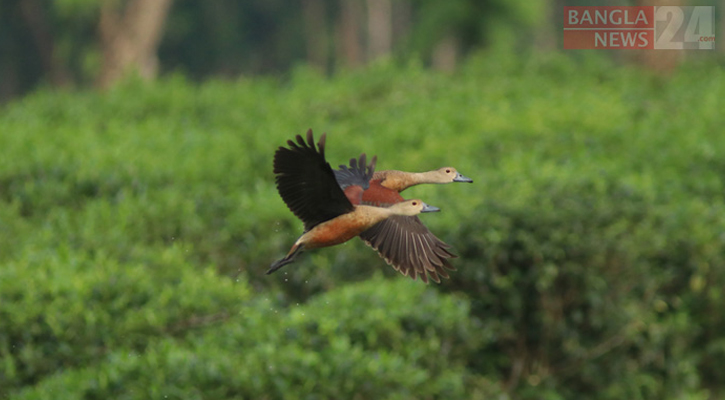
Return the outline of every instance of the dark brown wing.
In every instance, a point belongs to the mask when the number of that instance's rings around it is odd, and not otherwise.
[[[288,207],[296,216],[302,220],[306,231],[321,223],[354,210],[353,206],[339,187],[332,169],[325,159],[324,151],[326,135],[321,136],[316,149],[314,143],[312,129],[307,131],[307,143],[300,135],[296,135],[296,143],[291,140],[287,142],[289,148],[279,147],[274,156],[274,170],[278,192]]]
[[[458,257],[448,251],[451,246],[440,240],[427,229],[417,216],[393,216],[386,219],[360,234],[361,238],[374,249],[395,269],[403,274],[414,279],[419,275],[426,284],[429,276],[434,282],[440,282],[439,276],[446,278],[450,277],[445,270],[455,270],[447,260]]]
[[[373,157],[369,165],[366,165],[366,154],[363,153],[358,160],[354,158],[350,159],[349,163],[350,167],[343,165],[339,165],[339,169],[334,171],[336,179],[341,189],[345,190],[347,187],[355,185],[360,186],[363,190],[367,190],[369,187],[369,183],[373,176],[376,162],[376,156]]]

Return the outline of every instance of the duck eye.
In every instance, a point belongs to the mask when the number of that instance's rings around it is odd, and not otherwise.
[[[419,204],[416,202],[412,202],[412,206],[413,204],[415,206]]]
[[[448,169],[447,168],[446,173],[450,173],[451,171],[452,170]]]

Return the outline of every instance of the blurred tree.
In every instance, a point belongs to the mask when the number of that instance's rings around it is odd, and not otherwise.
[[[489,46],[524,48],[532,46],[543,51],[557,50],[560,32],[563,0],[528,1],[522,0],[451,0],[444,2],[429,0],[283,0],[214,1],[174,0],[0,0],[0,69],[3,79],[0,83],[0,100],[25,92],[40,84],[87,86],[93,84],[105,87],[129,70],[134,69],[143,77],[153,77],[156,73],[178,70],[198,80],[214,75],[236,76],[240,74],[277,73],[287,71],[297,63],[306,62],[327,74],[337,67],[355,68],[382,56],[391,55],[402,58],[419,58],[438,69],[451,71],[470,51]],[[678,62],[683,52],[660,52],[638,53],[624,61],[639,63],[650,69],[672,69]],[[653,0],[612,0],[611,5],[651,4]],[[598,0],[582,0],[582,5],[602,5]],[[707,5],[721,4],[724,0],[706,0]],[[676,4],[691,4],[683,0]]]
[[[305,61],[307,48],[305,12],[301,1],[277,0],[253,0],[242,2],[230,0],[219,0],[211,2],[202,2],[191,0],[177,0],[169,16],[167,30],[159,49],[159,60],[163,71],[177,70],[200,80],[212,75],[236,76],[240,74],[268,74],[286,71],[296,63]]]
[[[66,66],[59,57],[54,37],[52,33],[51,22],[44,6],[42,2],[38,0],[21,0],[19,4],[22,15],[33,36],[35,43],[38,55],[42,65],[44,74],[53,86],[68,86],[71,82],[71,75]]]
[[[534,29],[533,44],[536,49],[540,51],[554,51],[560,47],[558,38],[561,34],[563,27],[563,16],[562,11],[565,4],[562,0],[546,0],[541,1],[543,17],[535,25]]]
[[[11,8],[7,2],[0,2],[0,78],[0,102],[4,102],[20,91],[18,87],[20,79],[19,78],[18,63],[16,58],[18,39],[20,29],[14,27],[11,21],[16,20],[12,15]]]
[[[372,60],[390,54],[392,50],[392,5],[391,0],[367,0],[368,34],[368,60]]]
[[[486,0],[479,1],[463,0],[453,0],[445,2],[430,0],[414,0],[413,24],[408,43],[404,47],[404,53],[413,53],[430,59],[433,66],[445,70],[453,69],[461,57],[475,49],[494,45],[518,48],[531,46],[534,34],[539,27],[552,23],[550,16],[546,11],[546,2],[541,2]]]
[[[101,87],[107,87],[120,78],[131,69],[136,70],[141,77],[148,79],[155,77],[158,70],[158,62],[156,54],[163,30],[164,25],[172,0],[127,0],[122,10],[120,1],[106,0],[101,6],[98,27],[103,56],[103,64],[96,84]]]
[[[659,50],[655,51],[642,51],[637,53],[637,62],[643,67],[652,71],[663,74],[669,74],[677,67],[684,58],[685,52],[681,50]],[[656,6],[661,5],[659,1],[655,0],[636,0],[636,6]],[[683,6],[683,0],[672,0],[667,3],[668,6]]]
[[[413,8],[411,0],[395,0],[392,5],[392,24],[393,46],[394,48],[405,42],[405,40],[410,34],[412,27],[412,8]]]
[[[716,32],[718,32],[722,35],[725,34],[725,0],[720,0],[719,7],[716,7],[716,16],[719,11],[719,26],[716,27]],[[722,38],[716,39],[717,47],[720,53],[725,53],[725,39],[721,37]]]
[[[307,52],[307,59],[310,64],[322,71],[327,71],[329,52],[328,53],[329,44],[329,36],[327,30],[327,14],[324,0],[302,0],[302,8],[305,27],[305,40]]]
[[[449,72],[454,70],[458,61],[459,45],[458,39],[454,35],[450,34],[440,40],[435,46],[431,56],[432,66],[436,69]]]
[[[340,16],[338,26],[340,40],[338,43],[338,57],[342,64],[349,67],[356,67],[362,65],[363,61],[363,51],[361,41],[361,26],[360,17],[363,12],[362,5],[359,0],[340,0]]]

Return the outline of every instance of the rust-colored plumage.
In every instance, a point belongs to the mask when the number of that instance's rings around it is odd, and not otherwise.
[[[451,246],[437,238],[420,220],[417,216],[402,216],[396,215],[381,221],[359,235],[369,246],[378,251],[388,264],[401,273],[414,279],[418,276],[426,283],[429,278],[436,282],[440,282],[440,277],[449,278],[447,270],[456,270],[447,259],[458,257],[448,250]],[[460,174],[453,167],[444,167],[439,169],[422,173],[413,173],[394,170],[375,172],[369,182],[369,187],[363,191],[361,204],[382,207],[389,207],[405,200],[399,192],[417,184],[430,183],[470,182],[473,180]],[[338,172],[338,182],[343,186]]]
[[[471,184],[472,180],[462,175],[454,167],[443,167],[435,170],[419,173],[414,173],[395,170],[386,170],[374,172],[371,182],[377,181],[384,187],[399,193],[410,187],[420,184],[443,184],[455,182],[467,182]]]
[[[423,212],[439,211],[436,207],[429,206],[419,200],[410,200],[398,203],[388,208],[361,205],[363,191],[369,187],[369,182],[374,171],[375,159],[367,166],[365,154],[350,161],[350,168],[344,167],[340,175],[342,180],[346,182],[345,188],[339,185],[330,166],[325,160],[324,151],[326,137],[324,133],[315,147],[312,131],[308,130],[306,142],[299,134],[295,141],[288,141],[288,148],[280,147],[274,155],[274,169],[278,191],[290,210],[303,221],[305,230],[285,257],[271,265],[268,274],[292,262],[303,249],[309,249],[332,246],[347,241],[387,218],[394,216],[413,216]]]

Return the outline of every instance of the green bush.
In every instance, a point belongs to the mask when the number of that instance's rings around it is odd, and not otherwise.
[[[250,288],[241,284],[234,285],[227,279],[220,279],[212,269],[202,269],[185,261],[185,250],[178,246],[170,246],[143,265],[122,263],[103,254],[81,253],[60,245],[55,251],[30,247],[16,260],[4,264],[0,274],[0,291],[3,305],[0,309],[0,353],[4,361],[0,367],[0,387],[6,390],[36,383],[45,376],[67,368],[78,368],[91,365],[119,347],[131,352],[145,352],[151,338],[165,336],[173,337],[208,319],[227,318],[236,302],[251,298]]]
[[[22,399],[61,398],[105,399],[110,398],[352,398],[410,398],[423,397],[464,398],[467,389],[476,388],[481,393],[496,393],[496,385],[476,380],[466,369],[467,354],[482,340],[468,316],[468,304],[466,300],[438,294],[412,282],[372,280],[316,297],[306,304],[279,310],[270,299],[245,299],[224,304],[226,310],[234,310],[220,322],[200,330],[185,326],[165,335],[160,332],[146,331],[144,346],[134,346],[132,341],[117,345],[98,355],[89,366],[67,370],[42,380],[34,387],[19,392],[14,398]],[[175,291],[169,302],[182,301],[189,293]],[[196,283],[212,293],[218,286],[218,282]],[[79,343],[69,349],[78,350],[84,343]],[[221,287],[232,289],[239,287],[227,284]],[[360,303],[367,305],[361,311]]]
[[[0,398],[57,398],[293,398],[487,398],[701,399],[722,396],[725,377],[718,364],[725,354],[725,316],[720,312],[725,284],[725,157],[720,132],[725,123],[725,73],[717,65],[689,64],[668,79],[613,65],[596,58],[488,53],[473,58],[452,76],[428,71],[419,66],[382,63],[327,79],[303,67],[284,80],[244,79],[193,84],[176,75],[153,84],[130,81],[106,93],[39,92],[0,110],[0,365]],[[403,193],[442,208],[444,212],[421,217],[435,234],[455,247],[457,272],[443,284],[427,286],[400,276],[360,241],[303,254],[299,261],[270,276],[263,275],[270,263],[284,255],[303,229],[275,192],[271,163],[275,148],[308,128],[328,133],[327,159],[335,166],[362,152],[378,155],[378,168],[422,171],[452,164],[475,183],[416,187]],[[374,277],[379,270],[390,282]]]

